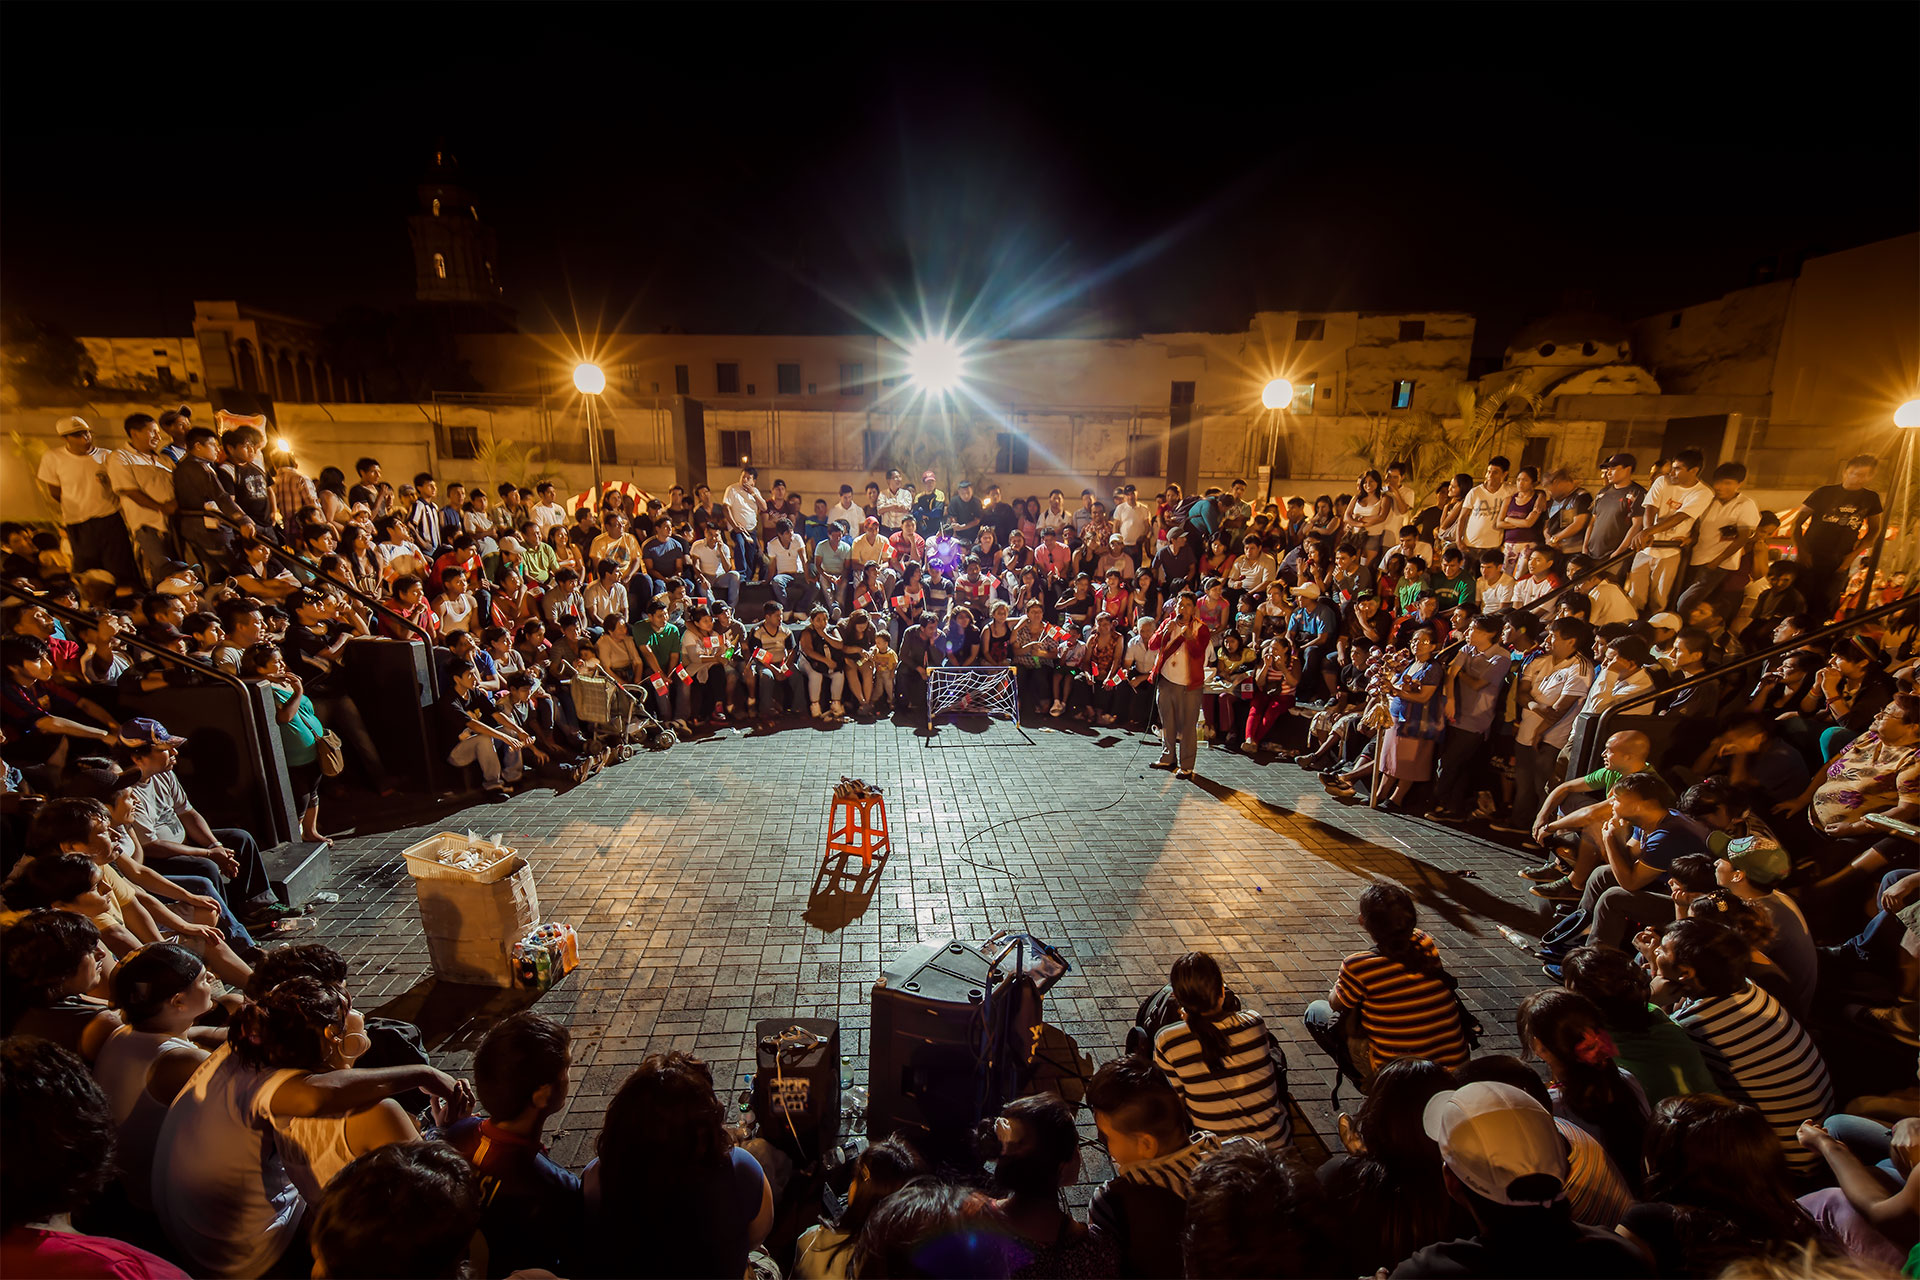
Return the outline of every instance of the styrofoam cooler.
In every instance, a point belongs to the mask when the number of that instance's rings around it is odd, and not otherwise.
[[[466,836],[443,832],[402,852],[415,883],[422,928],[427,940],[432,968],[441,979],[466,984],[508,987],[514,984],[513,948],[540,919],[540,906],[530,865],[515,853],[475,870],[463,870],[436,861],[440,852],[472,843]]]

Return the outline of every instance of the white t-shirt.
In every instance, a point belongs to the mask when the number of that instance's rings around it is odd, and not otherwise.
[[[1501,549],[1504,541],[1504,531],[1499,526],[1499,521],[1505,517],[1505,508],[1516,490],[1511,486],[1504,486],[1497,490],[1489,490],[1483,485],[1476,485],[1469,493],[1465,501],[1467,512],[1464,522],[1463,539],[1467,546],[1479,550]]]
[[[830,506],[827,514],[829,523],[838,522],[845,523],[850,534],[859,532],[864,518],[864,509],[856,503],[848,502],[843,505]]]
[[[756,488],[750,490],[737,483],[728,487],[724,494],[724,501],[735,528],[751,536],[757,534],[760,524],[760,516],[765,507],[765,500]]]
[[[1503,572],[1498,580],[1489,584],[1482,575],[1474,580],[1474,605],[1477,612],[1487,614],[1502,612],[1514,603],[1516,584],[1514,579]]]
[[[802,565],[803,545],[799,539],[795,538],[788,544],[783,544],[777,537],[766,542],[764,553],[775,574],[794,574],[799,572]]]
[[[1651,514],[1649,524],[1656,523],[1680,512],[1685,518],[1655,534],[1656,545],[1649,549],[1657,551],[1672,551],[1674,547],[1659,545],[1677,543],[1686,538],[1691,531],[1695,520],[1702,514],[1713,499],[1712,488],[1697,481],[1691,486],[1683,488],[1672,483],[1667,475],[1657,477],[1647,494],[1643,508]]]
[[[543,538],[550,527],[566,524],[566,514],[564,508],[556,502],[535,504],[531,509],[531,516]]]
[[[1617,675],[1610,671],[1596,671],[1581,709],[1584,713],[1597,713],[1614,704],[1652,689],[1652,679],[1644,669],[1637,668],[1623,676]]]
[[[137,490],[155,501],[165,504],[174,501],[173,464],[161,453],[148,454],[134,449],[123,449],[110,454],[107,463],[108,478],[115,491]],[[129,499],[121,497],[121,511],[130,530],[145,527],[165,529],[166,516]]]
[[[1149,512],[1145,505],[1137,502],[1125,502],[1116,506],[1113,515],[1114,523],[1128,547],[1138,543],[1145,534],[1149,518]]]
[[[176,773],[171,769],[131,788],[133,811],[128,824],[133,828],[144,844],[151,844],[157,840],[173,843],[185,843],[186,830],[178,814],[191,810],[192,806]]]
[[[703,573],[712,576],[726,571],[729,552],[724,541],[710,544],[704,537],[694,543],[689,550],[689,556]]]
[[[141,1209],[151,1207],[151,1174],[154,1152],[169,1108],[146,1091],[149,1068],[164,1053],[193,1046],[186,1040],[160,1033],[141,1032],[123,1025],[110,1036],[93,1065],[93,1074],[110,1105],[117,1128],[114,1158],[129,1196]]]
[[[1616,622],[1632,622],[1638,618],[1638,613],[1630,599],[1616,582],[1603,576],[1590,580],[1586,590],[1591,603],[1589,621],[1596,627],[1603,626]]]
[[[1689,564],[1700,565],[1712,560],[1734,539],[1725,536],[1723,531],[1729,527],[1737,528],[1739,537],[1745,537],[1759,526],[1759,510],[1756,503],[1744,494],[1738,494],[1729,502],[1722,502],[1716,496],[1707,506],[1697,521],[1698,538]],[[1732,568],[1737,564],[1737,557],[1729,556],[1721,567]]]
[[[262,1073],[243,1064],[223,1045],[201,1064],[168,1111],[156,1145],[151,1186],[154,1208],[171,1239],[184,1253],[193,1274],[220,1277],[259,1276],[272,1267],[293,1239],[307,1206],[286,1171],[275,1143],[266,1138],[273,1124],[270,1104],[279,1087],[301,1073],[291,1068]]]
[[[1581,710],[1582,702],[1591,682],[1591,667],[1577,658],[1571,658],[1535,683],[1532,701],[1552,705],[1572,694],[1578,699],[1549,725],[1546,716],[1529,709],[1522,711],[1517,731],[1519,745],[1534,745],[1542,741],[1556,749],[1565,746],[1570,735],[1573,720]]]
[[[120,509],[120,501],[111,488],[106,467],[109,455],[105,449],[94,448],[86,455],[74,455],[61,442],[49,449],[42,457],[37,473],[39,481],[61,490],[60,504],[63,522],[69,525],[116,514]]]

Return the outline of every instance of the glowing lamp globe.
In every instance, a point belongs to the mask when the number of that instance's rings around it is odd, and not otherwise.
[[[573,382],[578,391],[586,395],[598,395],[604,391],[606,384],[605,374],[597,365],[590,363],[581,363],[573,370]]]
[[[1895,425],[1900,428],[1911,429],[1920,428],[1920,399],[1906,401],[1896,409],[1894,416]]]
[[[964,375],[964,362],[960,348],[950,338],[935,336],[921,340],[908,349],[906,366],[909,378],[917,386],[930,393],[939,394],[951,391],[958,387]]]
[[[1277,410],[1287,408],[1293,399],[1294,389],[1290,381],[1284,378],[1275,378],[1265,384],[1261,393],[1261,401],[1264,407]]]

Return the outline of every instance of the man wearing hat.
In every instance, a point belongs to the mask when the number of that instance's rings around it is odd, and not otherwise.
[[[244,829],[214,829],[193,806],[174,769],[179,749],[187,740],[170,734],[162,724],[147,717],[121,723],[115,755],[118,761],[140,771],[140,781],[132,786],[133,810],[129,823],[141,840],[147,863],[164,875],[199,876],[219,886],[231,913],[255,932],[301,912],[279,904],[270,886],[257,840]]]
[[[1296,606],[1286,625],[1285,639],[1301,662],[1301,675],[1297,694],[1303,705],[1324,701],[1332,690],[1325,664],[1339,637],[1340,625],[1338,613],[1331,604],[1322,599],[1319,587],[1310,581],[1292,588],[1291,594]]]
[[[131,589],[140,581],[126,525],[107,473],[108,451],[94,446],[92,427],[79,416],[68,416],[56,422],[61,444],[42,455],[36,474],[57,506],[71,546],[74,574],[96,569],[110,573],[122,589]]]
[[[1607,485],[1592,498],[1584,543],[1584,553],[1597,564],[1624,550],[1627,538],[1635,529],[1646,495],[1646,489],[1635,480],[1637,461],[1631,453],[1615,453],[1601,463],[1601,475]],[[1628,561],[1624,559],[1603,571],[1616,581],[1624,580]]]
[[[936,530],[947,517],[947,496],[936,484],[936,473],[929,469],[922,473],[922,491],[913,499],[912,510],[918,528],[924,531]]]
[[[1123,537],[1119,532],[1108,534],[1107,543],[1096,564],[1096,576],[1102,580],[1109,571],[1121,572],[1124,583],[1133,584],[1137,570],[1134,559],[1127,551]]]
[[[1791,871],[1791,858],[1775,838],[1763,835],[1745,835],[1730,840],[1715,864],[1715,882],[1731,895],[1766,913],[1775,925],[1775,938],[1762,951],[1787,980],[1781,999],[1795,1018],[1804,1021],[1809,1013],[1816,987],[1818,956],[1805,918],[1797,903],[1778,886]]]
[[[1631,1243],[1616,1234],[1575,1222],[1565,1192],[1570,1173],[1568,1148],[1550,1112],[1520,1089],[1496,1082],[1475,1082],[1457,1090],[1442,1091],[1428,1101],[1423,1114],[1423,1130],[1439,1146],[1447,1195],[1469,1211],[1478,1230],[1470,1237],[1437,1243],[1418,1250],[1391,1272],[1393,1278],[1487,1276],[1636,1277],[1651,1275],[1647,1261]]]
[[[1144,550],[1151,528],[1153,512],[1147,505],[1138,501],[1136,487],[1128,483],[1115,491],[1115,504],[1112,519],[1128,550],[1137,563],[1142,563]]]

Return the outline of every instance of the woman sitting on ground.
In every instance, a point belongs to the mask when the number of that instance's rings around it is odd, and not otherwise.
[[[1218,961],[1205,952],[1189,952],[1174,963],[1170,976],[1171,993],[1181,1018],[1162,1027],[1154,1037],[1153,1058],[1186,1105],[1193,1126],[1222,1138],[1245,1136],[1279,1149],[1292,1140],[1284,1077],[1285,1061],[1259,1013],[1243,1008],[1237,995],[1226,986]]]
[[[1112,1243],[1094,1235],[1062,1206],[1062,1191],[1080,1180],[1079,1136],[1071,1106],[1057,1094],[1041,1093],[1008,1103],[993,1123],[994,1185],[1004,1196],[992,1205],[1004,1225],[1015,1254],[1011,1276],[1018,1280],[1027,1277],[1107,1277],[1117,1274],[1118,1259]]]
[[[891,1137],[867,1148],[856,1160],[845,1207],[831,1222],[824,1220],[802,1232],[796,1244],[796,1255],[791,1274],[796,1280],[842,1280],[851,1275],[852,1261],[868,1220],[885,1200],[924,1170],[920,1156],[899,1137]]]
[[[55,1042],[91,1063],[120,1021],[102,997],[114,962],[98,930],[86,916],[71,911],[37,909],[11,923],[0,938],[0,1008],[7,1036],[34,1036]]]
[[[1536,992],[1525,999],[1519,1007],[1517,1029],[1523,1050],[1547,1064],[1550,1074],[1549,1086],[1555,1116],[1574,1123],[1600,1141],[1632,1189],[1638,1190],[1642,1147],[1649,1111],[1648,1103],[1635,1077],[1615,1062],[1615,1046],[1604,1026],[1600,1010],[1583,997],[1563,988]]]

